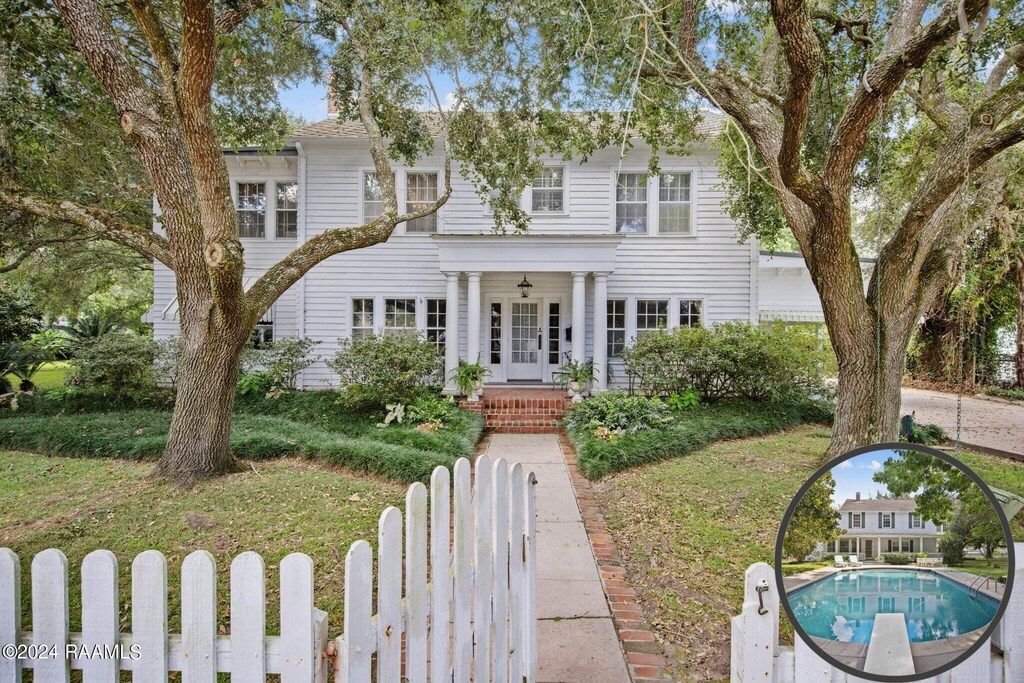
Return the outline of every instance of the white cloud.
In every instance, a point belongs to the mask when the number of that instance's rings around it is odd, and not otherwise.
[[[846,460],[837,465],[834,469],[846,469],[854,467],[850,460]]]
[[[876,460],[872,460],[869,464],[865,465],[861,465],[861,468],[864,468],[873,470],[877,470],[882,468],[882,464]]]

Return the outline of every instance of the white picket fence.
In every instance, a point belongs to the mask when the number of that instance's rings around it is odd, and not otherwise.
[[[376,610],[374,614],[374,565],[370,543],[362,540],[352,543],[345,560],[345,609],[342,635],[329,643],[327,613],[315,608],[313,561],[299,552],[284,557],[280,566],[280,635],[266,635],[266,568],[260,555],[250,551],[235,557],[230,566],[230,618],[228,635],[220,634],[217,616],[216,566],[210,553],[200,550],[185,557],[181,572],[181,634],[168,634],[167,562],[162,554],[151,549],[135,557],[131,569],[131,633],[121,632],[119,624],[118,561],[111,551],[97,550],[83,560],[81,576],[81,632],[70,633],[68,562],[61,550],[49,549],[34,556],[31,567],[31,630],[22,626],[20,560],[10,549],[0,548],[0,683],[21,682],[23,669],[32,669],[36,683],[68,681],[72,670],[82,670],[85,683],[119,681],[119,671],[131,671],[133,681],[144,683],[167,681],[169,672],[180,672],[184,683],[214,683],[219,672],[231,673],[231,681],[254,682],[279,673],[281,683],[322,683],[327,681],[332,655],[334,681],[367,683],[372,679],[386,683],[437,681],[533,682],[537,679],[536,618],[535,476],[520,465],[482,456],[475,462],[475,477],[468,459],[457,460],[452,473],[440,466],[432,474],[429,500],[426,486],[414,483],[406,494],[406,516],[391,506],[380,516],[376,570]],[[22,657],[9,657],[14,646]]]
[[[841,671],[819,657],[799,635],[795,636],[795,647],[779,647],[780,596],[773,568],[765,563],[755,563],[746,572],[744,602],[741,613],[732,619],[731,665],[731,683],[852,683],[864,680]],[[990,641],[1002,650],[1002,656],[992,653],[988,642],[967,660],[950,671],[922,680],[928,683],[1016,683],[1024,681],[1024,566],[1024,543],[1015,543],[1017,563],[1013,589],[1001,622]],[[767,588],[759,598],[758,587]]]

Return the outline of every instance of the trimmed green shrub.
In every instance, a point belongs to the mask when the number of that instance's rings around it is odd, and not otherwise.
[[[339,339],[339,350],[326,364],[339,375],[342,385],[356,392],[367,408],[380,408],[389,403],[409,403],[422,395],[420,387],[439,385],[443,368],[443,360],[433,343],[411,333],[388,333],[361,339]]]
[[[313,364],[316,359],[309,354],[319,343],[308,337],[301,338],[283,338],[262,345],[258,348],[252,347],[246,349],[243,353],[241,364],[243,374],[257,372],[262,373],[266,378],[270,389],[289,390],[296,390],[296,381],[299,373]]]
[[[761,402],[733,401],[714,404],[681,414],[669,424],[657,429],[640,430],[616,439],[602,438],[589,428],[574,428],[567,425],[567,433],[576,450],[580,469],[587,478],[596,479],[608,474],[644,464],[687,454],[716,441],[749,437],[789,428],[808,422],[831,421],[830,406],[816,401],[803,400],[786,402]]]
[[[956,566],[960,565],[964,562],[965,556],[966,539],[962,535],[948,532],[939,539],[938,545],[938,549],[942,556],[943,563],[948,566]]]
[[[672,331],[649,331],[623,352],[622,357],[628,373],[644,392],[651,396],[677,394],[692,390],[697,392],[702,400],[710,402],[731,398],[754,400],[781,400],[825,395],[824,372],[828,358],[821,339],[812,331],[790,326],[762,326],[740,322],[726,322],[707,328],[677,328]]]
[[[567,428],[577,430],[594,430],[601,427],[611,431],[629,434],[666,425],[672,419],[669,407],[661,399],[627,394],[618,390],[600,394],[576,404],[563,420]]]
[[[914,555],[910,553],[896,552],[891,553],[885,553],[882,555],[884,563],[894,565],[909,565],[915,563],[916,559]]]
[[[127,392],[152,389],[154,385],[153,363],[157,350],[152,339],[128,333],[109,333],[98,337],[85,338],[76,345],[73,360],[74,371],[68,376],[77,378],[84,387],[119,394]]]

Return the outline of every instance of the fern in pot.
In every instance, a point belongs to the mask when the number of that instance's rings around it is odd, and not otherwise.
[[[451,373],[459,392],[471,401],[479,400],[479,396],[482,392],[485,378],[491,375],[491,370],[479,363],[479,357],[477,362],[471,363],[461,359],[458,365]]]

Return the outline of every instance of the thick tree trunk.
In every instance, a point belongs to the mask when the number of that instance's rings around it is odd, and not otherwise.
[[[239,373],[239,362],[243,343],[225,336],[209,333],[204,329],[196,330],[183,319],[181,355],[175,405],[165,451],[158,464],[158,472],[172,478],[186,487],[211,476],[235,470],[236,465],[229,444],[235,390]]]
[[[1022,259],[1015,270],[1018,299],[1018,310],[1016,330],[1014,363],[1015,369],[1016,383],[1018,387],[1024,389],[1024,259]]]

